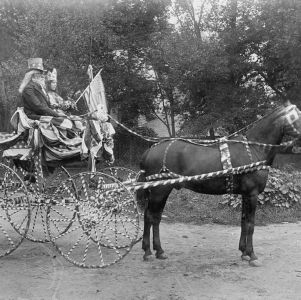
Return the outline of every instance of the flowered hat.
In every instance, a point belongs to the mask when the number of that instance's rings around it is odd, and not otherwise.
[[[47,79],[48,81],[57,82],[57,72],[55,68],[51,71],[53,72],[48,71],[47,75]]]

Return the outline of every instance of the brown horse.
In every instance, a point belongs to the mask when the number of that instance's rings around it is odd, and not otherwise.
[[[167,140],[154,145],[143,154],[140,167],[143,172],[138,181],[144,181],[151,175],[169,171],[181,175],[188,176],[218,171],[226,168],[246,165],[253,162],[264,161],[271,164],[277,152],[281,147],[272,147],[280,144],[284,135],[300,138],[301,134],[301,113],[296,106],[287,103],[276,109],[255,123],[251,129],[247,130],[245,139],[241,136],[235,136],[228,140],[213,143],[209,145],[200,145],[184,140]],[[169,195],[173,188],[186,188],[199,193],[210,194],[224,194],[229,193],[242,194],[241,234],[239,244],[239,249],[242,253],[242,259],[253,261],[254,266],[257,259],[253,249],[253,238],[255,214],[258,194],[264,191],[268,175],[268,170],[257,170],[250,173],[209,179],[201,181],[193,181],[164,186],[153,187],[136,194],[139,202],[143,198],[146,204],[144,216],[144,227],[142,248],[145,252],[143,259],[147,260],[152,253],[150,249],[150,230],[153,226],[153,247],[159,260],[167,258],[161,246],[159,228],[162,213]]]

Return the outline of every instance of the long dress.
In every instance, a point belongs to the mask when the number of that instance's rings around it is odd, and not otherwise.
[[[69,100],[64,100],[59,94],[54,91],[50,91],[52,90],[48,91],[49,102],[51,107],[57,111],[64,112],[68,111],[70,108],[74,107],[75,104],[71,103],[73,102]]]
[[[102,110],[100,110],[90,116],[94,116],[97,121],[90,120],[86,126],[84,125],[84,121],[77,118],[73,121],[79,129],[82,125],[83,130],[87,126],[91,127],[96,135],[97,136],[94,142],[94,145],[91,144],[89,147],[91,153],[95,152],[94,154],[95,158],[99,156],[99,150],[101,149],[102,156],[107,162],[112,163],[114,162],[114,157],[113,150],[114,146],[113,135],[116,133],[111,123],[108,122],[108,115]],[[74,106],[73,101],[65,100],[54,91],[49,91],[48,93],[50,105],[54,110],[59,111],[65,112]],[[70,115],[69,118],[75,117]],[[92,171],[94,168],[92,166]],[[91,160],[94,161],[94,159]]]

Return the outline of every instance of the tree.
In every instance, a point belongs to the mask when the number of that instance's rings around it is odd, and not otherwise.
[[[119,107],[122,112],[122,122],[134,127],[139,114],[156,115],[161,108],[166,116],[162,120],[168,128],[171,136],[175,136],[175,116],[181,116],[191,133],[204,133],[211,128],[224,127],[229,133],[249,123],[271,106],[275,105],[282,96],[297,99],[300,92],[301,40],[300,35],[301,5],[294,0],[260,0],[252,1],[232,0],[224,1],[206,0],[200,1],[198,6],[191,0],[148,0],[75,1],[14,0],[3,2],[0,7],[0,32],[5,42],[0,44],[0,66],[2,73],[0,77],[0,105],[6,116],[10,116],[18,102],[17,88],[26,68],[26,60],[33,56],[43,57],[46,65],[50,68],[54,67],[58,69],[59,86],[71,93],[88,85],[86,67],[91,62],[95,71],[101,69],[109,102]],[[8,125],[8,119],[4,120],[2,126]]]
[[[149,58],[148,54],[153,45],[155,37],[168,29],[167,16],[167,7],[170,1],[160,1],[156,0],[148,1],[141,1],[133,0],[131,1],[116,1],[106,15],[103,21],[106,28],[111,31],[114,37],[113,47],[110,53],[112,61],[107,64],[111,85],[108,84],[110,97],[113,103],[118,104],[123,114],[122,120],[126,123],[132,125],[136,124],[136,119],[138,114],[150,115],[154,110],[154,100],[156,97],[156,83],[151,76],[152,70],[149,64]]]
[[[88,83],[86,72],[87,64],[92,63],[95,71],[101,69],[108,97],[112,103],[118,103],[123,113],[123,122],[133,125],[139,113],[148,113],[152,106],[154,84],[146,79],[144,52],[149,46],[150,35],[161,30],[166,25],[164,8],[167,4],[161,1],[74,1],[67,2],[55,0],[51,2],[29,0],[25,1],[7,1],[0,11],[2,17],[0,21],[4,28],[10,28],[7,34],[14,43],[7,48],[8,57],[2,57],[6,71],[13,70],[18,73],[15,80],[9,85],[9,90],[13,91],[9,97],[16,97],[17,86],[26,70],[26,60],[30,57],[36,56],[44,58],[46,67],[51,68],[56,67],[58,71],[59,86],[70,92],[86,87]]]
[[[186,106],[188,123],[195,122],[197,131],[200,127],[208,130],[211,126],[216,127],[222,125],[229,131],[233,131],[255,119],[258,114],[262,114],[265,110],[279,100],[279,95],[300,90],[299,81],[299,75],[300,65],[298,52],[300,48],[300,21],[296,19],[300,14],[300,6],[294,1],[250,1],[229,0],[225,3],[218,4],[208,1],[203,1],[199,15],[203,18],[198,20],[196,10],[191,13],[191,1],[178,0],[175,12],[179,20],[179,34],[184,42],[194,50],[193,56],[186,46],[185,52],[190,54],[191,60],[186,60],[186,71],[181,89],[188,96]],[[196,28],[195,23],[199,26],[202,34],[194,33]]]

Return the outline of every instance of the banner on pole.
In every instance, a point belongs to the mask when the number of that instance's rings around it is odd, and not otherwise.
[[[108,113],[107,101],[106,100],[104,85],[99,71],[97,74],[90,83],[89,85],[84,92],[83,95],[87,105],[90,112],[94,112],[95,110],[99,110],[100,108],[104,111],[102,112]]]

